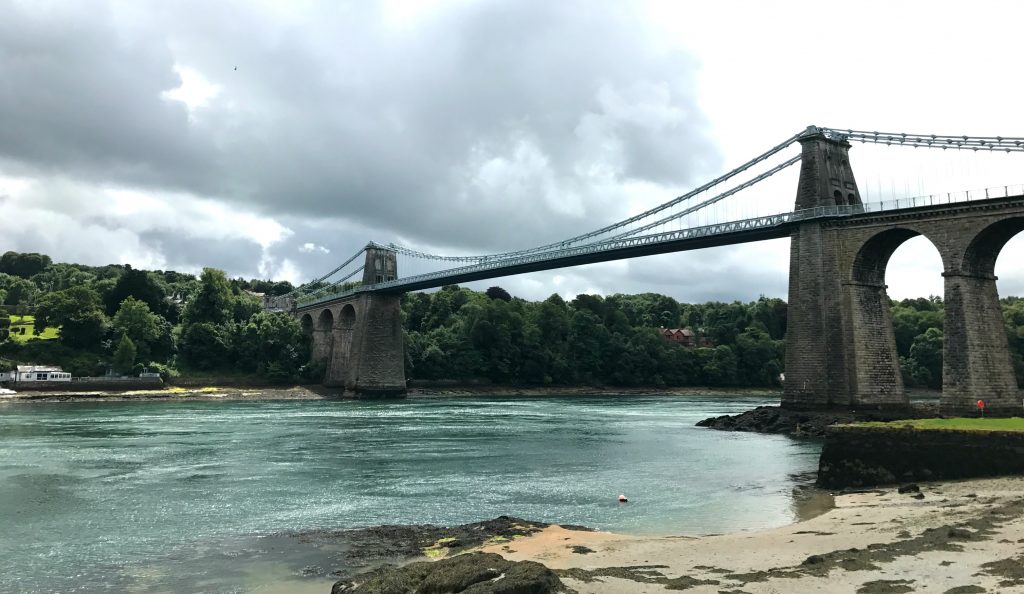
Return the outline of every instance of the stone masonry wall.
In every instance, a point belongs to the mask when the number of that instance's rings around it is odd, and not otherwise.
[[[359,304],[356,309],[360,314],[356,321],[352,342],[353,348],[350,357],[352,370],[346,382],[346,387],[361,393],[382,395],[404,393],[406,386],[404,371],[404,345],[401,325],[400,296],[391,294],[366,294],[359,296]]]
[[[917,430],[901,428],[894,422],[894,428],[864,428],[837,426],[826,429],[826,439],[819,462],[818,485],[827,488],[863,487],[921,480],[942,480],[1005,475],[1024,474],[1024,433],[1012,432],[932,430]]]
[[[1024,230],[1024,196],[988,202],[939,205],[892,213],[873,213],[803,225],[792,236],[790,285],[790,324],[787,339],[787,371],[783,405],[789,408],[809,408],[842,404],[894,406],[905,404],[884,283],[885,268],[892,253],[909,237],[923,234],[935,245],[942,260],[945,282],[944,386],[941,410],[944,415],[974,411],[975,401],[984,398],[991,414],[1024,414],[1024,408],[1009,354],[994,275],[988,270],[1008,237],[1008,220]],[[814,377],[828,376],[828,395],[821,394],[822,381]]]

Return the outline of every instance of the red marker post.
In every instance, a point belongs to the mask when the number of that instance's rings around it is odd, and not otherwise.
[[[983,400],[979,399],[977,402],[977,406],[980,412],[982,419],[984,416],[984,412],[985,404]]]

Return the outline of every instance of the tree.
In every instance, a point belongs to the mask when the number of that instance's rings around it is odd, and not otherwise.
[[[492,300],[499,299],[507,302],[512,300],[512,296],[504,289],[498,286],[492,286],[485,291],[486,296]]]
[[[200,280],[199,290],[186,306],[183,316],[183,326],[188,326],[201,323],[224,324],[232,319],[234,312],[234,303],[231,286],[223,271],[211,268],[204,268]]]
[[[736,351],[739,380],[743,384],[753,386],[763,386],[775,384],[779,375],[783,370],[782,354],[784,349],[782,341],[773,340],[765,330],[762,324],[758,323],[748,328],[737,337]]]
[[[0,342],[5,341],[9,336],[9,330],[11,322],[8,314],[6,310],[0,308]]]
[[[38,288],[32,281],[8,274],[0,273],[0,288],[6,292],[2,304],[11,306],[26,305],[30,304],[38,293]]]
[[[49,256],[36,253],[20,253],[9,251],[0,256],[0,273],[5,273],[27,279],[41,272],[53,263]]]
[[[930,328],[915,338],[910,349],[910,355],[908,359],[908,366],[916,383],[925,385],[931,388],[940,388],[942,384],[943,332],[937,328]]]
[[[146,362],[150,361],[151,353],[151,346],[155,344],[161,336],[161,318],[152,312],[146,303],[130,296],[123,300],[111,323],[112,330],[131,339],[136,348],[139,358]]]
[[[97,293],[89,287],[78,286],[45,295],[37,301],[34,324],[36,333],[41,333],[46,327],[60,327],[60,341],[74,348],[93,348],[99,345],[105,334],[107,322]]]
[[[180,353],[186,363],[194,368],[204,370],[223,368],[231,364],[231,343],[229,334],[224,327],[208,322],[198,322],[185,327],[181,338]]]
[[[134,269],[126,264],[125,271],[117,280],[112,290],[106,295],[105,304],[108,315],[112,315],[117,311],[124,300],[131,297],[146,304],[152,312],[163,313],[165,308],[166,291],[147,271]]]
[[[605,354],[610,342],[610,335],[598,317],[589,309],[578,309],[572,316],[568,340],[568,352],[570,363],[578,380],[589,382],[598,381],[603,377]]]
[[[128,374],[132,369],[136,359],[136,347],[130,338],[123,333],[113,357],[113,366],[116,371],[122,374]]]
[[[239,326],[233,338],[236,365],[250,371],[256,371],[273,379],[292,378],[297,376],[301,368],[309,360],[309,338],[303,331],[299,322],[289,315],[281,313],[260,312],[255,314],[244,324]]]

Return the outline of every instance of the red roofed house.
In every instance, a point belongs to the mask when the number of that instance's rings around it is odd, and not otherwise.
[[[660,328],[660,332],[665,340],[682,346],[688,348],[701,347],[706,348],[714,345],[706,336],[696,334],[692,329],[688,328],[674,329],[664,328]]]

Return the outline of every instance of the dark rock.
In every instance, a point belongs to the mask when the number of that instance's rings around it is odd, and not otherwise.
[[[808,557],[801,563],[804,565],[814,565],[822,563],[826,560],[823,556],[814,554]]]
[[[910,496],[913,498],[918,499],[924,499],[925,497],[925,495],[921,493],[916,493]]]
[[[921,488],[916,484],[912,483],[910,484],[903,485],[898,488],[898,493],[902,494],[909,493],[919,493]]]
[[[874,580],[863,584],[856,592],[859,594],[900,594],[913,592],[913,588],[909,585],[913,583],[913,580]]]
[[[718,430],[786,434],[795,436],[820,437],[825,436],[825,428],[831,425],[851,423],[857,421],[887,421],[917,418],[927,418],[937,416],[937,412],[933,407],[916,405],[910,408],[895,410],[835,410],[801,411],[786,409],[776,406],[764,406],[736,415],[727,415],[709,418],[700,421],[695,425]]]
[[[423,555],[423,550],[432,547],[439,542],[452,554],[482,545],[495,536],[510,540],[517,536],[531,535],[549,525],[502,515],[495,519],[452,527],[428,525],[386,525],[352,530],[314,531],[287,534],[306,542],[328,545],[341,544],[344,550],[342,558],[346,566],[357,572],[374,567],[382,563],[398,563]]]
[[[332,589],[332,594],[405,594],[412,592],[431,594],[462,593],[467,594],[545,594],[565,591],[556,574],[541,564],[529,561],[513,562],[492,553],[468,553],[435,562],[418,562],[399,567],[385,567],[336,583]]]
[[[575,545],[570,547],[573,553],[580,554],[587,554],[594,553],[594,550],[582,545]]]
[[[975,539],[975,534],[968,530],[962,528],[950,527],[947,532],[947,537],[951,540],[971,540]]]

